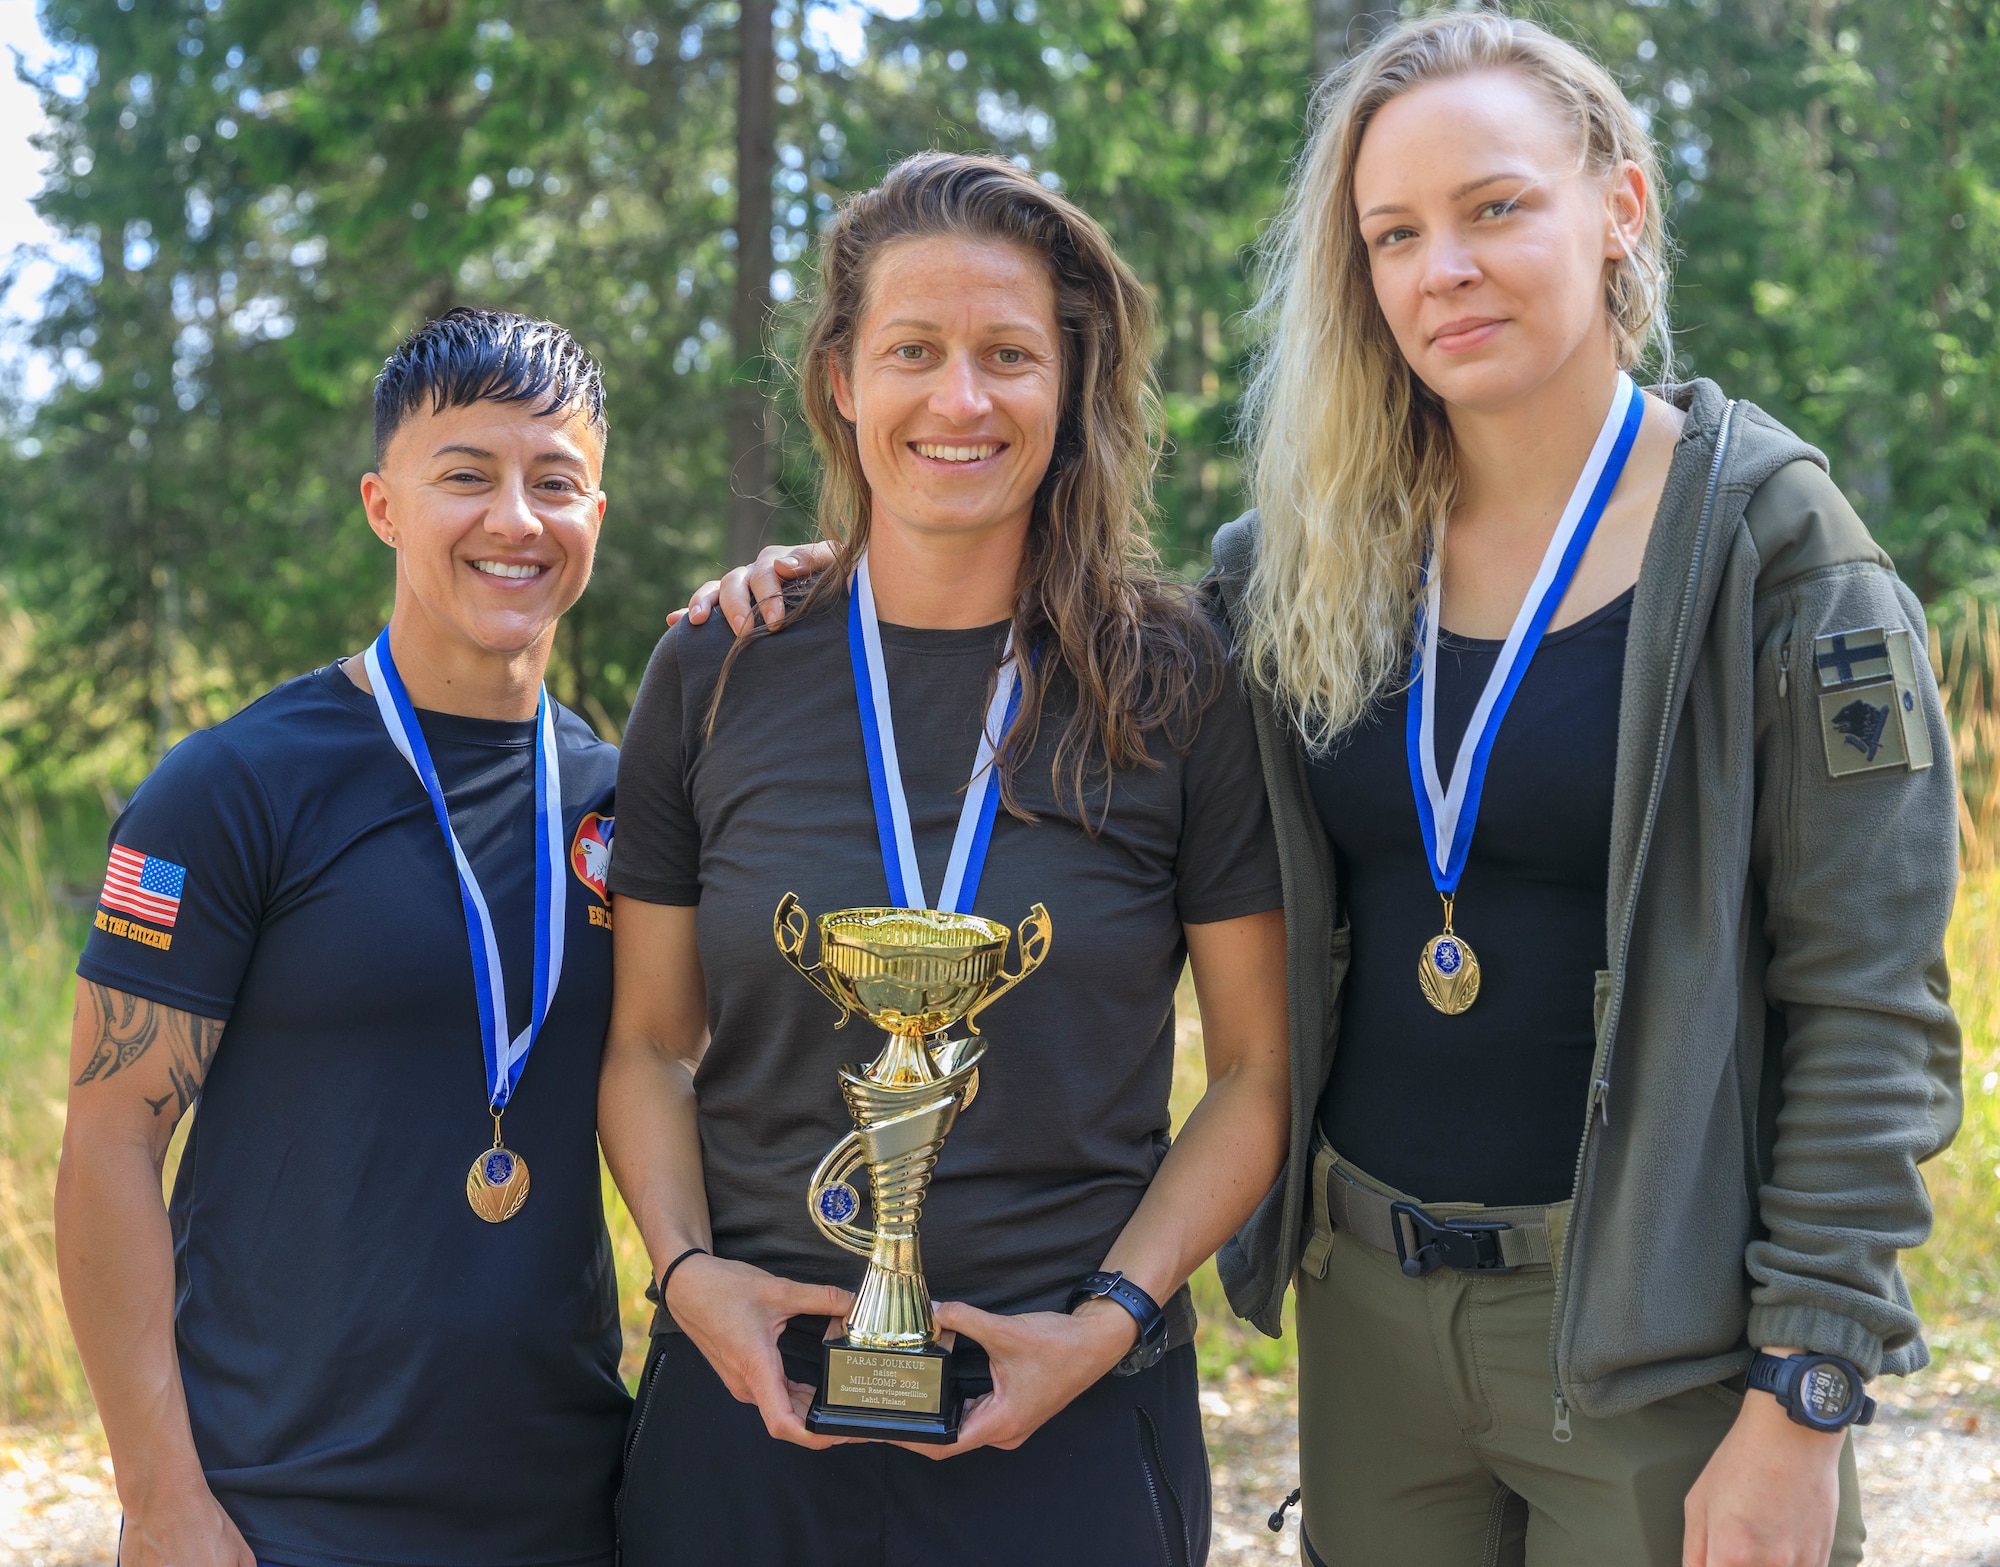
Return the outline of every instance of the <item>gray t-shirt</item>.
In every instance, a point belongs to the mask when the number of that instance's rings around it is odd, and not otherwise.
[[[1184,756],[1156,733],[1152,750],[1163,766],[1117,773],[1108,819],[1093,838],[1053,792],[1049,766],[1063,714],[1045,709],[1037,748],[1018,774],[1017,791],[1035,823],[999,811],[973,912],[1015,927],[1037,900],[1048,906],[1053,939],[1042,967],[980,1016],[987,1047],[979,1094],[948,1136],[922,1216],[923,1258],[932,1295],[1005,1312],[1062,1308],[1068,1289],[1096,1268],[1140,1201],[1167,1147],[1176,986],[1186,954],[1181,925],[1229,920],[1282,906],[1275,846],[1248,707],[1232,670]],[[721,616],[671,629],[654,652],[623,740],[611,890],[649,903],[696,906],[711,1042],[694,1080],[716,1253],[798,1280],[855,1287],[864,1265],[817,1234],[807,1212],[810,1173],[851,1124],[836,1085],[838,1064],[872,1059],[888,1036],[859,1018],[836,1033],[836,1012],[781,956],[772,937],[773,908],[790,890],[810,915],[888,901],[840,598],[744,650],[731,670],[712,736],[704,733],[716,678],[733,638]],[[883,624],[881,634],[917,856],[930,898],[938,894],[1005,629],[919,630]],[[1179,1303],[1176,1340],[1185,1338],[1192,1318]]]

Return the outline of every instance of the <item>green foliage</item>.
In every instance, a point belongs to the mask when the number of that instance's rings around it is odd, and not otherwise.
[[[2000,573],[2000,356],[1993,314],[2000,297],[2000,128],[1989,108],[2000,99],[2000,11],[1980,0],[1677,0],[1642,7],[1598,0],[1554,9],[1622,75],[1668,156],[1672,224],[1682,255],[1672,308],[1686,365],[1761,405],[1823,448],[1838,479],[1917,592],[1927,600]]]
[[[453,302],[513,307],[565,321],[604,361],[613,431],[605,481],[612,498],[596,584],[564,624],[552,681],[557,694],[615,734],[665,612],[717,564],[729,492],[723,410],[742,347],[731,343],[735,6],[724,0],[45,0],[45,24],[88,85],[74,101],[43,85],[54,123],[43,211],[83,256],[56,289],[38,339],[64,366],[55,395],[21,414],[1,466],[15,502],[0,523],[0,764],[50,785],[129,787],[168,740],[224,716],[264,686],[360,645],[387,609],[389,563],[360,522],[354,484],[369,462],[369,378],[405,330]],[[2000,12],[1975,0],[1528,0],[1529,9],[1598,50],[1647,112],[1668,156],[1683,368],[1713,375],[1811,437],[1920,593],[1941,600],[2000,578],[2000,389],[1992,305],[2000,234],[2000,127]],[[869,18],[859,59],[822,49],[792,0],[779,7],[775,246],[781,287],[805,285],[812,229],[896,155],[930,145],[996,149],[1041,169],[1103,219],[1158,301],[1170,451],[1159,490],[1158,536],[1170,562],[1198,570],[1213,530],[1245,503],[1232,434],[1245,357],[1250,247],[1276,205],[1301,124],[1313,50],[1306,0],[931,0],[907,21]],[[813,480],[803,428],[789,420],[779,534],[807,531]]]
[[[354,485],[370,461],[370,379],[403,332],[454,303],[477,301],[569,322],[605,364],[614,431],[605,483],[614,500],[597,589],[565,624],[554,680],[558,694],[613,729],[667,609],[713,555],[724,497],[719,408],[726,365],[712,355],[727,309],[728,63],[708,49],[709,7],[681,8],[670,29],[628,4],[548,0],[363,5],[341,0],[122,7],[117,0],[55,0],[45,21],[91,73],[81,102],[44,90],[55,122],[45,214],[100,258],[64,280],[37,336],[75,367],[28,425],[5,540],[5,590],[34,620],[3,730],[13,761],[56,783],[108,775],[129,786],[162,741],[221,717],[270,682],[356,647],[387,612],[388,561],[359,522]]]
[[[1244,506],[1232,436],[1246,350],[1242,316],[1252,302],[1246,263],[1263,224],[1276,209],[1303,117],[1310,51],[1304,5],[1234,0],[1017,0],[1010,11],[983,0],[928,5],[915,21],[878,28],[878,47],[908,75],[880,114],[877,138],[885,154],[938,142],[1014,154],[1059,176],[1063,190],[1105,224],[1154,296],[1162,338],[1159,364],[1170,446],[1159,489],[1159,540],[1169,559],[1196,573],[1207,568],[1209,539]]]

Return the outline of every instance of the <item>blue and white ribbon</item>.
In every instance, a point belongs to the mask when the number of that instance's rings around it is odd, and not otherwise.
[[[1447,785],[1440,782],[1436,759],[1434,670],[1437,666],[1441,583],[1434,556],[1426,565],[1426,601],[1420,613],[1418,648],[1413,667],[1406,731],[1409,770],[1434,885],[1441,895],[1452,896],[1462,875],[1472,839],[1490,753],[1504,716],[1552,617],[1565,594],[1628,459],[1644,413],[1644,398],[1629,376],[1621,373],[1610,409],[1465,730]]]
[[[566,919],[566,880],[563,874],[563,801],[553,711],[544,687],[537,708],[538,742],[535,767],[536,845],[534,983],[531,1017],[526,1027],[509,1040],[505,981],[493,922],[483,891],[451,825],[447,801],[412,704],[396,669],[386,627],[367,651],[364,662],[379,713],[396,748],[411,765],[426,792],[456,868],[471,951],[491,1109],[497,1116],[509,1102],[560,982]]]
[[[969,913],[975,900],[995,822],[999,793],[995,758],[998,744],[1019,711],[1021,684],[1010,631],[982,730],[937,904],[926,904],[901,773],[876,609],[865,551],[859,562],[850,602],[849,645],[879,838],[891,905]]]

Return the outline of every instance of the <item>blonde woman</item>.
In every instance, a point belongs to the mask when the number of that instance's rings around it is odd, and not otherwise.
[[[1292,1143],[1287,1172],[1219,1260],[1236,1307],[1271,1332],[1297,1279],[1305,1554],[1315,1564],[1817,1564],[1858,1561],[1862,1532],[1846,1426],[1870,1414],[1864,1381],[1928,1359],[1895,1260],[1930,1227],[1918,1164],[1947,1144],[1959,1120],[1958,1043],[1940,951],[1955,881],[1955,788],[1919,608],[1808,445],[1705,380],[1640,393],[1627,373],[1669,350],[1658,165],[1644,127],[1607,72],[1533,23],[1480,12],[1427,17],[1391,32],[1326,85],[1270,255],[1269,341],[1250,400],[1258,511],[1218,537],[1218,576],[1246,668],[1285,874],[1293,1051]],[[731,580],[722,607],[741,624],[756,597],[818,564],[800,551]]]
[[[1919,1164],[1947,1143],[1958,1121],[1958,1044],[1940,952],[1955,883],[1955,791],[1920,608],[1806,443],[1705,380],[1641,393],[1628,377],[1650,346],[1668,360],[1659,170],[1646,131],[1608,72],[1531,22],[1471,12],[1425,18],[1385,36],[1326,88],[1270,253],[1269,342],[1250,399],[1258,513],[1224,530],[1215,553],[1252,689],[1287,883],[1295,1063],[1294,1147],[1286,1179],[1222,1257],[1235,1304],[1270,1329],[1297,1276],[1304,1526],[1310,1560],[1332,1564],[1650,1563],[1797,1565],[1858,1561],[1862,1534],[1847,1427],[1873,1411],[1862,1383],[1927,1360],[1895,1256],[1929,1231]]]

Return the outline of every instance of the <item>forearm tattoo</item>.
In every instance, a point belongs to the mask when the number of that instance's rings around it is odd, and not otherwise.
[[[80,1013],[87,1007],[95,1026],[91,1058],[75,1081],[76,1087],[114,1076],[140,1061],[161,1037],[167,1040],[169,1092],[157,1098],[145,1097],[155,1116],[171,1113],[176,1119],[195,1103],[225,1026],[222,1022],[180,1011],[86,980],[79,985],[77,1006]]]

